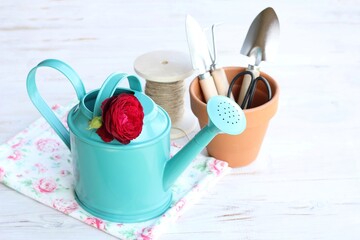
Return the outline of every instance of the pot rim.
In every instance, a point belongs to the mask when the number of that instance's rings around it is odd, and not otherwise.
[[[261,105],[256,107],[243,110],[247,118],[256,118],[256,114],[260,112],[265,112],[264,116],[268,116],[266,118],[270,120],[275,114],[277,110],[279,94],[279,85],[271,76],[264,72],[260,71],[261,75],[265,77],[270,83],[270,84],[274,90],[274,94],[271,99],[271,100]],[[194,92],[194,84],[198,84],[199,78],[196,76],[192,81],[190,85],[189,90],[190,100],[200,107],[194,108],[191,103],[191,108],[193,112],[197,117],[202,114],[200,112],[206,109],[206,103],[201,100]],[[225,72],[228,70],[234,70],[239,71],[245,70],[245,67],[228,66],[230,67],[224,67]]]

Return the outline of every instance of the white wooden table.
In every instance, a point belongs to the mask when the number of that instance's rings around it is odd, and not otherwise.
[[[223,179],[169,229],[160,239],[360,239],[360,96],[360,81],[358,71],[360,67],[360,1],[342,0],[296,1],[242,1],[236,0],[222,1],[164,0],[144,1],[64,1],[54,0],[22,1],[0,0],[0,143],[4,142],[40,116],[29,100],[25,88],[25,81],[28,71],[40,61],[47,58],[61,59],[72,65],[82,78],[88,90],[97,88],[108,75],[115,71],[133,72],[133,62],[137,56],[153,50],[168,49],[188,51],[184,26],[186,13],[192,14],[204,27],[220,21],[227,23],[218,29],[218,47],[220,63],[224,65],[244,66],[246,61],[239,53],[244,37],[253,18],[263,9],[270,5],[277,11],[281,25],[281,44],[276,62],[263,64],[262,70],[274,77],[280,83],[281,91],[279,109],[269,128],[259,156],[255,163],[245,168],[237,169]],[[0,184],[0,239],[9,240],[32,239],[114,239],[108,235],[36,202]],[[76,96],[67,83],[60,77],[39,87],[48,102],[64,104]]]

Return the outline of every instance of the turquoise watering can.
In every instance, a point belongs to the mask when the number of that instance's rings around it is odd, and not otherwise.
[[[150,98],[143,93],[140,81],[136,76],[122,73],[114,73],[107,78],[101,88],[87,93],[81,80],[75,71],[67,64],[58,60],[50,59],[41,62],[29,72],[27,79],[27,90],[30,98],[39,111],[71,151],[74,170],[74,187],[76,200],[86,210],[93,215],[106,220],[118,222],[135,222],[144,221],[159,216],[169,208],[172,198],[171,187],[192,160],[218,133],[239,134],[245,129],[246,121],[244,113],[236,103],[228,98],[221,96],[213,97],[208,103],[209,124],[204,128],[170,160],[170,134],[171,122],[167,113]],[[125,146],[116,140],[106,143],[93,130],[89,130],[88,124],[92,118],[101,115],[101,104],[105,99],[124,92],[133,94],[141,102],[144,112],[143,128],[140,135]],[[79,103],[70,110],[67,120],[69,132],[45,102],[39,94],[35,80],[36,72],[39,67],[48,67],[58,70],[69,79],[76,92]],[[129,89],[117,87],[118,82],[127,79],[130,87]]]

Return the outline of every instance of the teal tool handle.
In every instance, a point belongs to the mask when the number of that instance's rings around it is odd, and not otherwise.
[[[169,189],[183,172],[194,158],[198,155],[219,132],[217,128],[207,125],[199,132],[174,156],[167,162],[164,171],[164,178],[163,186],[165,191]]]
[[[126,78],[128,79],[128,84],[129,82],[130,89],[140,92],[142,92],[142,87],[139,79],[134,75],[130,75],[123,73],[113,73],[107,78],[101,87],[98,93],[95,103],[94,108],[93,117],[100,116],[101,114],[101,105],[104,100],[112,96],[113,96],[114,93],[120,81]]]
[[[55,59],[48,59],[41,62],[29,72],[26,83],[28,95],[35,106],[46,120],[59,136],[62,140],[68,147],[70,150],[70,139],[69,132],[51,109],[46,103],[39,93],[35,80],[36,72],[39,67],[49,67],[59,71],[70,81],[77,94],[77,97],[80,101],[86,94],[84,86],[79,76],[70,66],[63,62]]]

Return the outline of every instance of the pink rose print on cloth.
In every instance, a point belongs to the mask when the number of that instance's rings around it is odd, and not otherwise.
[[[57,186],[56,182],[52,179],[44,178],[42,178],[35,184],[34,189],[41,193],[50,193],[54,191],[57,187]]]
[[[226,167],[226,163],[222,161],[215,159],[213,161],[209,161],[208,164],[209,170],[214,173],[215,173],[217,177],[218,176],[222,173],[224,168]]]
[[[54,208],[66,214],[69,214],[74,211],[78,209],[79,207],[79,206],[74,200],[56,199],[53,202],[53,208]]]
[[[153,228],[149,227],[151,228],[146,228],[142,229],[142,233],[140,235],[140,239],[143,240],[152,240],[154,236],[153,232]]]
[[[56,110],[60,109],[62,107],[58,104],[56,104],[52,106],[51,109],[55,111]]]
[[[176,212],[180,212],[184,207],[186,204],[186,200],[184,199],[180,199],[176,204],[174,207],[175,207]]]
[[[24,141],[22,138],[20,141],[19,139],[19,142],[12,145],[11,148],[14,149],[21,147],[23,145]]]
[[[93,217],[87,217],[84,222],[94,227],[96,227],[96,228],[101,230],[105,230],[106,226],[105,228],[105,223],[101,220],[97,218]]]
[[[48,170],[47,169],[44,165],[40,163],[37,163],[33,166],[37,169],[38,173],[44,173]]]
[[[36,142],[37,149],[42,152],[47,152],[49,153],[57,151],[59,148],[60,144],[57,140],[53,139],[41,139]]]
[[[0,182],[2,182],[5,176],[5,171],[1,166],[0,168]]]
[[[183,147],[174,142],[171,142],[171,146],[176,148],[180,149]]]
[[[59,154],[53,154],[55,155],[51,156],[51,159],[57,161],[58,161],[62,160],[62,156]]]
[[[20,160],[22,157],[22,153],[20,151],[16,150],[14,150],[13,154],[9,155],[7,158],[15,161]]]
[[[71,174],[71,172],[67,170],[61,170],[60,173],[61,176],[63,177],[67,176]]]

